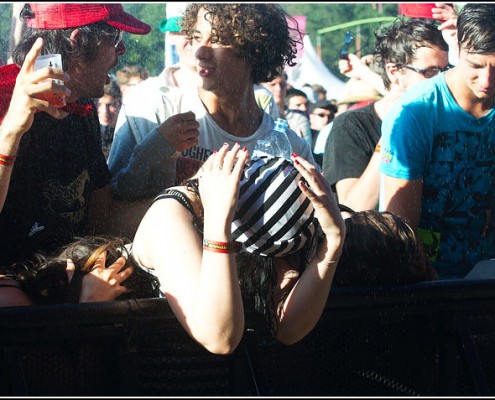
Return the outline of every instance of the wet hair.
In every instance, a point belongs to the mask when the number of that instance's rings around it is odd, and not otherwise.
[[[477,53],[479,54],[495,52],[495,4],[491,3],[466,3],[462,8],[458,16],[457,23],[457,34],[459,49],[465,48],[471,53]]]
[[[403,218],[392,213],[367,210],[368,211],[353,212],[351,216],[345,219],[346,235],[341,256],[334,278],[334,284],[338,286],[388,286],[434,280],[439,278],[429,262],[420,240],[412,229]]]
[[[133,266],[133,273],[121,284],[131,291],[118,297],[118,301],[133,298],[147,298],[160,297],[159,282],[155,276],[138,266],[125,245],[131,243],[125,239],[117,237],[95,236],[86,236],[61,248],[57,254],[50,256],[39,253],[34,256],[32,261],[16,266],[18,271],[23,269],[23,273],[17,275],[23,289],[35,304],[45,304],[74,303],[79,301],[82,280],[83,276],[91,271],[97,259],[103,252],[107,252],[105,267],[109,267],[121,256],[126,257],[127,261],[123,269]],[[69,284],[66,268],[68,258],[74,261],[75,267],[74,276]]]
[[[71,28],[55,30],[35,29],[26,26],[19,42],[13,50],[12,55],[14,63],[20,66],[24,63],[24,59],[32,47],[38,37],[43,38],[44,43],[40,54],[61,54],[62,58],[62,62],[64,70],[70,69],[73,59],[80,59],[86,62],[93,61],[96,57],[98,47],[103,41],[118,34],[119,30],[104,22],[99,22],[87,25],[76,28]],[[34,13],[28,3],[26,3],[20,14],[20,19],[23,20],[34,17]],[[71,43],[70,35],[75,29],[79,29],[80,33],[75,44]]]
[[[436,47],[444,51],[448,51],[448,45],[444,39],[442,33],[432,21],[417,19],[404,20],[400,18],[388,27],[381,27],[375,31],[374,66],[378,68],[385,86],[389,90],[391,82],[386,72],[386,63],[393,63],[400,67],[400,66],[409,64],[414,60],[417,50],[422,47],[427,47],[431,48]]]
[[[297,22],[290,16],[277,4],[263,3],[242,3],[238,4],[222,3],[191,3],[187,7],[182,18],[182,30],[186,35],[187,39],[192,42],[198,14],[201,9],[206,9],[205,19],[211,23],[213,40],[225,46],[232,46],[238,57],[247,61],[251,66],[251,78],[254,83],[268,82],[281,74],[285,66],[294,66],[297,52],[296,45],[302,44],[301,33],[298,29],[290,28],[286,18],[291,19],[297,28]]]

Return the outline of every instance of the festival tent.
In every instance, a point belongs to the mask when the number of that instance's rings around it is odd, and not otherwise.
[[[293,87],[300,88],[306,83],[311,84],[321,84],[327,91],[327,98],[339,100],[339,98],[343,95],[345,82],[341,80],[331,73],[329,69],[325,65],[319,58],[314,48],[308,35],[304,35],[303,42],[304,50],[301,58],[297,61],[297,65],[286,69],[288,77],[288,81]]]

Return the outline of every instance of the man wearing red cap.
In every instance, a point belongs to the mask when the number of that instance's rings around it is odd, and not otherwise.
[[[40,250],[49,251],[70,241],[73,237],[93,233],[111,233],[113,228],[109,225],[115,222],[110,216],[110,210],[115,210],[109,188],[110,174],[101,149],[97,111],[92,98],[100,98],[104,93],[104,85],[110,82],[108,72],[117,66],[119,57],[125,54],[126,49],[122,39],[122,32],[145,35],[152,28],[124,11],[121,4],[77,3],[33,3],[24,5],[21,15],[28,27],[13,52],[14,64],[0,68],[1,95],[0,104],[0,187],[4,187],[10,177],[10,185],[0,218],[0,264],[6,265],[30,257],[32,253]],[[64,71],[54,68],[34,69],[34,61],[39,54],[61,54]],[[43,99],[41,95],[47,92],[54,92],[66,96],[67,105],[59,110]],[[52,80],[62,80],[65,84],[57,84]],[[37,239],[41,231],[44,240]]]

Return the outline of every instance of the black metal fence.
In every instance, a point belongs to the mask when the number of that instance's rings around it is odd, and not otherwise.
[[[205,350],[188,336],[178,322],[164,299],[154,299],[85,304],[7,308],[0,309],[0,396],[342,396],[495,396],[495,278],[477,281],[440,281],[378,289],[352,288],[332,288],[325,312],[314,330],[301,341],[291,346],[278,344],[265,334],[255,315],[247,315],[246,331],[241,346],[230,356],[214,355]]]

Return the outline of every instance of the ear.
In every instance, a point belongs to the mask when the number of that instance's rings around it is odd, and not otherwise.
[[[386,63],[385,68],[386,66],[386,72],[389,79],[392,83],[397,83],[398,81],[398,79],[399,69],[398,69],[396,64],[394,63]]]
[[[77,28],[71,32],[70,39],[72,47],[75,47],[76,42],[77,44],[78,37],[80,34],[80,30]]]

